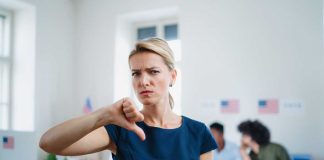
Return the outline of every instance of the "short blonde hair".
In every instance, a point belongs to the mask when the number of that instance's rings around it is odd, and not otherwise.
[[[166,41],[162,39],[158,38],[151,38],[149,39],[143,40],[136,43],[135,47],[131,52],[128,59],[129,60],[133,55],[145,52],[151,52],[161,56],[164,62],[170,70],[176,69],[175,68],[175,62],[172,50],[171,49]],[[169,103],[171,107],[172,109],[174,105],[174,101],[170,93],[169,94]]]

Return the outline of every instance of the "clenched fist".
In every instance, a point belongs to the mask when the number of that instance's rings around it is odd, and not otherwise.
[[[145,140],[145,134],[143,130],[135,124],[137,123],[135,122],[139,122],[144,120],[144,116],[136,107],[133,101],[129,98],[123,98],[115,103],[109,108],[110,112],[109,116],[110,114],[111,123],[119,126],[134,132],[135,133],[139,136],[141,140]]]

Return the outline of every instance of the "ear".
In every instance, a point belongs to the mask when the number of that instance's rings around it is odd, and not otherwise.
[[[172,69],[171,72],[171,79],[172,77],[170,84],[174,85],[177,77],[177,70],[176,69]]]

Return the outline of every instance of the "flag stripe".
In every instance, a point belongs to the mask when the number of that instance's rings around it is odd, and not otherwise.
[[[6,149],[13,149],[14,147],[14,137],[10,136],[6,137],[3,137],[3,148]]]
[[[89,98],[87,98],[85,104],[84,109],[83,107],[83,112],[86,114],[92,112],[92,108],[91,99]]]
[[[266,100],[261,100],[259,101],[258,112],[262,114],[267,114],[278,113],[279,111],[279,101],[276,99],[270,99]]]
[[[239,101],[237,100],[225,100],[221,101],[221,112],[224,113],[238,113],[239,111]]]

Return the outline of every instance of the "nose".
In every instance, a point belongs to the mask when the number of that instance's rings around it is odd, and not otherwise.
[[[145,88],[146,87],[150,85],[150,77],[146,74],[142,74],[142,75],[140,79],[140,85]]]

